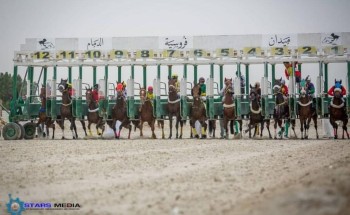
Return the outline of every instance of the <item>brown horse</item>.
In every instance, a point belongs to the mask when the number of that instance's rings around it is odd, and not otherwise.
[[[345,131],[349,140],[349,134],[347,130],[348,117],[344,108],[345,102],[342,97],[341,93],[341,89],[337,88],[334,91],[334,96],[330,104],[329,108],[330,118],[330,122],[333,127],[334,131],[334,138],[337,139],[338,137],[337,133],[338,125],[336,122],[337,121],[342,121],[343,123],[342,129],[343,127],[342,139],[344,139],[344,133]]]
[[[66,79],[61,79],[61,81],[58,86],[59,91],[62,93],[62,104],[60,108],[60,112],[61,114],[58,120],[56,120],[62,130],[62,139],[65,139],[64,130],[64,120],[67,118],[71,123],[70,129],[72,132],[73,139],[77,139],[78,137],[76,129],[75,118],[72,113],[72,100],[69,94],[68,89],[68,80]],[[85,124],[84,120],[80,120],[82,124],[86,136],[87,136]],[[74,128],[74,133],[73,131]]]
[[[203,139],[207,137],[206,133],[207,127],[207,125],[206,120],[207,120],[205,107],[203,103],[200,98],[200,84],[195,84],[193,88],[192,87],[193,103],[190,110],[190,125],[192,129],[192,132],[195,136],[195,138],[199,138],[199,136],[197,133],[195,126],[196,121],[197,121],[201,124],[202,128],[202,133],[201,138]]]
[[[232,78],[230,79],[226,79],[225,77],[225,83],[229,83],[226,87],[224,91],[223,111],[223,126],[225,130],[226,135],[225,136],[226,139],[229,139],[228,123],[231,122],[232,126],[235,122],[235,117],[236,119],[235,112],[235,105],[234,100],[232,96],[234,92],[233,90],[232,83]]]
[[[272,138],[269,127],[270,125],[270,120],[268,119],[264,119],[264,117],[262,113],[260,102],[260,96],[256,88],[250,85],[250,95],[249,93],[250,100],[250,104],[249,123],[248,127],[249,133],[249,138],[251,138],[251,128],[255,126],[255,129],[253,137],[257,134],[257,124],[260,124],[261,129],[260,132],[260,137],[262,137],[264,127],[264,123],[266,123],[266,127],[268,131],[269,135],[269,138],[272,139]]]
[[[117,92],[117,96],[116,103],[113,107],[112,112],[112,127],[114,131],[115,135],[115,138],[118,139],[120,138],[120,134],[122,127],[129,129],[128,139],[130,139],[130,136],[132,127],[129,119],[127,116],[127,106],[125,98],[123,95],[123,91],[119,90]],[[117,133],[116,129],[116,122],[119,121],[121,122]]]
[[[50,116],[49,118],[46,113],[46,99],[47,101],[46,94],[46,88],[44,87],[42,87],[40,91],[41,106],[40,108],[38,117],[39,117],[37,124],[37,127],[41,126],[41,128],[43,128],[45,124],[46,128],[46,135],[44,131],[43,134],[44,138],[45,136],[49,137],[49,128],[52,128],[53,132],[52,137],[52,139],[54,139],[55,129],[54,119],[53,121]]]
[[[317,114],[315,109],[312,109],[312,97],[306,94],[305,85],[304,87],[304,83],[302,80],[299,100],[298,102],[299,116],[301,127],[300,126],[301,134],[301,139],[308,139],[308,132],[311,120],[312,118],[314,123],[314,124],[316,131],[316,136],[318,140],[320,138],[319,137],[317,129]],[[305,127],[305,132],[304,130]]]
[[[275,82],[275,86],[273,87],[275,98],[275,106],[273,116],[275,122],[274,124],[274,128],[275,132],[274,138],[277,139],[277,135],[276,130],[278,125],[281,130],[279,131],[280,139],[282,139],[284,131],[284,126],[282,126],[283,121],[284,119],[285,123],[292,124],[292,129],[294,133],[295,137],[296,136],[295,129],[295,120],[290,120],[289,107],[288,102],[284,97],[281,91],[281,82],[282,78],[280,79],[276,79]]]
[[[98,111],[99,109],[98,104],[93,98],[92,92],[92,88],[85,88],[86,90],[86,100],[88,108],[87,118],[88,120],[88,127],[89,135],[92,136],[91,128],[91,124],[93,123],[96,124],[96,129],[98,137],[99,136],[103,134],[105,127],[104,125],[105,123],[102,117],[100,117]],[[100,134],[99,129],[99,127],[102,131]]]
[[[152,132],[152,138],[156,140],[156,136],[154,132],[155,126],[155,120],[156,120],[153,114],[153,105],[151,100],[147,98],[147,94],[145,89],[141,87],[140,92],[140,98],[141,102],[140,111],[140,135],[142,138],[143,134],[143,123],[146,122],[148,123],[151,128]],[[160,121],[162,129],[162,136],[163,140],[165,138],[164,131],[164,121]]]
[[[181,118],[180,111],[180,99],[178,96],[177,90],[175,86],[176,82],[176,80],[170,78],[168,84],[169,95],[168,96],[168,102],[167,106],[169,119],[170,131],[169,138],[170,140],[172,136],[173,116],[177,117],[176,118],[176,126],[175,124],[176,132],[176,138],[182,138],[183,130],[183,124],[184,124]],[[180,132],[180,136],[178,136],[178,132],[179,122],[180,124],[181,129]]]

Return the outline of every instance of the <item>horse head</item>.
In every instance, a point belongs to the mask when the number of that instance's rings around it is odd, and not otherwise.
[[[61,81],[58,85],[58,89],[62,94],[68,87],[68,79],[61,79]]]
[[[341,97],[342,99],[342,92],[341,88],[335,88],[334,91],[334,98],[340,99]]]
[[[93,101],[92,88],[92,87],[89,88],[85,87],[86,93],[85,92],[86,97],[86,101],[88,105],[89,104]]]
[[[253,87],[251,84],[250,86],[250,90],[249,97],[251,101],[254,101],[258,99],[258,95],[256,87]]]
[[[140,91],[140,100],[142,105],[143,105],[147,98],[147,93],[145,88],[141,88]]]
[[[177,94],[176,84],[176,80],[171,78],[170,78],[168,82],[168,88],[169,94],[175,93]]]

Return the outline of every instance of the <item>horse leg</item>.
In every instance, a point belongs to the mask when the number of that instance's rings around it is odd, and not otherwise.
[[[277,139],[277,128],[278,120],[276,119],[274,119],[274,139]]]
[[[344,139],[344,130],[346,132],[348,139],[350,139],[349,136],[349,132],[348,134],[347,127],[348,119],[344,119],[343,122],[343,127],[342,125],[343,131],[342,139]]]
[[[85,136],[89,136],[87,134],[86,127],[84,119],[84,116],[83,119],[80,120],[81,123],[85,134]]]
[[[140,118],[140,125],[139,123],[140,128],[139,126],[140,130],[140,137],[143,137],[143,130],[142,132],[143,128],[143,122]]]
[[[76,129],[75,120],[75,118],[73,118],[70,120],[71,124],[70,129],[72,133],[73,139],[77,139],[78,137]]]
[[[176,118],[176,122],[175,126],[176,130],[176,139],[178,139],[178,131],[180,120],[177,116]]]
[[[52,129],[53,130],[52,139],[54,139],[55,130],[55,126],[54,121],[53,123],[52,121],[50,126]]]
[[[264,127],[264,121],[262,120],[260,124],[261,129],[260,130],[260,138],[262,138],[262,135]]]
[[[250,139],[251,137],[251,129],[250,129],[252,125],[252,120],[251,118],[248,125],[249,137]]]
[[[296,120],[294,118],[292,121],[291,119],[292,128],[295,138],[297,138],[297,135],[295,131]]]
[[[170,133],[168,139],[171,139],[172,137],[172,129],[173,117],[171,113],[169,115],[169,123]]]
[[[156,139],[156,136],[154,132],[155,128],[155,119],[151,120],[153,121],[148,121],[149,126],[151,127],[152,133],[152,138],[155,139]]]
[[[316,138],[319,139],[319,137],[317,127],[317,115],[316,114],[312,117],[313,119],[314,125],[316,132]]]
[[[216,120],[214,120],[212,121],[213,125],[212,124],[213,127],[213,138],[215,138],[216,122]]]
[[[226,134],[223,136],[227,139],[229,139],[228,124],[228,119],[225,117],[224,116],[223,122],[223,126]]]
[[[306,139],[308,139],[308,132],[310,127],[311,117],[309,117],[307,121],[306,134]]]
[[[59,123],[60,126],[62,131],[62,139],[65,139],[64,127],[64,123],[65,117],[62,117],[60,122]]]
[[[304,133],[303,135],[304,125],[304,119],[300,118],[300,127],[301,135],[301,139],[304,139]]]
[[[184,123],[180,116],[179,115],[178,120],[180,124],[180,134],[179,139],[182,139],[183,129],[183,125]]]
[[[165,139],[164,126],[164,120],[161,120],[160,123],[162,130],[162,139]]]
[[[208,126],[204,119],[203,118],[200,122],[202,127],[201,132],[201,139],[206,139],[207,137],[207,132],[206,134],[207,129],[207,125]]]
[[[93,135],[91,131],[91,124],[92,124],[89,120],[88,123],[88,128],[89,136],[93,136]]]
[[[191,132],[191,138],[193,138],[193,137],[198,139],[199,138],[199,134],[198,136],[195,126],[195,122],[197,121],[193,120],[190,120]]]
[[[269,127],[270,127],[270,120],[267,120],[266,122],[266,126],[269,134],[269,138],[272,139],[272,138]]]
[[[339,138],[337,136],[337,130],[338,126],[334,119],[331,117],[330,118],[330,122],[333,128],[334,134],[334,139],[335,139]]]

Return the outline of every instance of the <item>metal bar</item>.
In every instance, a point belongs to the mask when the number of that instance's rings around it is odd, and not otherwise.
[[[328,89],[328,63],[324,63],[324,93],[327,93]]]
[[[194,83],[197,84],[198,74],[198,70],[197,72],[198,67],[199,66],[195,64],[194,66],[193,64],[194,68]]]
[[[159,63],[157,66],[157,77],[160,81],[161,75],[161,66]]]
[[[79,66],[79,79],[82,79],[83,67],[81,66]],[[71,83],[71,82],[70,81],[70,83]]]
[[[118,66],[118,82],[121,83],[122,82],[121,77],[122,70],[122,66]]]
[[[172,76],[172,65],[168,65],[168,77],[171,78]]]
[[[224,80],[223,73],[223,65],[221,64],[219,65],[220,75],[220,81],[219,79],[220,86],[220,90],[224,87],[223,84],[223,78]]]
[[[95,66],[93,66],[93,84],[94,86],[97,82],[97,67]]]
[[[187,80],[187,64],[184,64],[184,67],[183,78],[186,78]]]
[[[272,78],[271,81],[272,85],[271,89],[272,91],[271,92],[273,95],[273,87],[275,84],[275,64],[270,65],[272,66],[272,75],[271,73]]]
[[[143,65],[143,85],[146,90],[147,87],[147,66],[145,65]]]
[[[249,91],[249,64],[245,64],[245,69],[246,69],[245,73],[246,79],[246,92],[248,95]]]
[[[53,69],[54,69],[53,72],[53,79],[56,80],[57,78],[57,66],[54,66]]]
[[[72,68],[70,65],[68,68],[68,82],[71,83],[72,83]]]
[[[131,67],[131,79],[134,79],[135,70],[134,66],[136,65],[132,64]]]
[[[44,73],[43,80],[43,84],[46,88],[47,76],[47,67],[44,67],[44,70],[43,75]]]

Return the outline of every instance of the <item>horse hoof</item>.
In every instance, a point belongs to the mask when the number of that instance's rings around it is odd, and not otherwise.
[[[169,136],[168,139],[171,139],[172,137],[173,136]]]
[[[182,136],[179,136],[179,139],[182,139]]]
[[[195,135],[195,138],[198,139],[199,139],[199,135]]]
[[[206,139],[207,137],[208,136],[204,135],[200,138],[202,139]]]
[[[66,138],[64,137],[61,138],[62,140]]]

